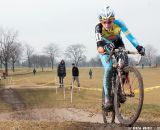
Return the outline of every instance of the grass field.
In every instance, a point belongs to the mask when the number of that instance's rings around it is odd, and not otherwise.
[[[54,88],[46,88],[49,86],[53,86],[57,85],[57,77],[56,70],[52,71],[49,70],[42,72],[39,69],[35,76],[32,73],[23,75],[16,75],[16,73],[19,74],[22,72],[19,68],[7,81],[6,79],[6,84],[10,85],[10,83],[21,86],[19,87],[21,88],[16,88],[15,91],[21,96],[24,101],[26,105],[27,109],[40,108],[69,108],[71,107],[78,108],[96,113],[101,113],[101,91],[89,90],[87,90],[81,89],[80,93],[75,87],[73,96],[73,100],[72,104],[70,101],[70,90],[69,86],[66,89],[66,98],[64,101],[63,94],[63,89],[58,88],[58,92],[56,95],[56,92]],[[160,120],[160,88],[158,88],[145,92],[144,101],[144,103],[141,115],[140,114],[140,119],[143,119],[148,122],[152,121],[156,122]],[[82,87],[91,88],[102,88],[103,76],[103,68],[93,68],[93,79],[89,79],[89,74],[88,76],[89,68],[80,68],[80,83]],[[144,88],[152,87],[156,86],[160,86],[160,80],[159,78],[160,68],[147,68],[145,69],[139,69],[142,75],[144,82]],[[8,112],[12,111],[9,104],[5,103],[1,98],[0,100],[0,112]],[[67,69],[67,75],[65,79],[65,83],[66,85],[70,85],[71,83],[71,68]],[[38,85],[43,87],[44,88],[35,89]],[[1,81],[1,87],[4,86],[4,81]],[[23,73],[26,72],[31,72],[31,70],[24,71],[23,69]],[[34,87],[34,89],[29,89],[29,87]],[[159,124],[160,126],[160,121]]]
[[[56,70],[52,71],[49,69],[44,70],[44,72],[41,71],[41,69],[37,69],[38,73],[37,71],[36,76],[33,76],[32,71],[32,69],[24,69],[21,68],[17,69],[16,70],[13,74],[13,72],[10,72],[11,75],[13,75],[12,78],[15,84],[30,83],[41,84],[45,84],[49,82],[51,82],[50,86],[55,84],[55,78],[57,78]],[[103,75],[103,68],[93,68],[93,78],[91,81],[89,78],[88,71],[89,73],[89,68],[80,68],[80,81],[82,86],[85,87],[89,87],[100,88],[102,87]],[[140,73],[141,72],[144,82],[144,87],[151,87],[155,86],[160,85],[159,75],[158,75],[160,72],[160,68],[146,68],[144,69],[139,69]],[[67,75],[65,79],[65,84],[67,84],[67,85],[71,83],[71,68],[68,68],[67,71]],[[15,74],[20,74],[23,73],[31,73],[29,74],[21,75],[17,75]]]

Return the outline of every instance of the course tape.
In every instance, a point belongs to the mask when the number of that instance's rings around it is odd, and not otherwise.
[[[23,88],[28,88],[32,89],[35,88],[33,89],[40,88],[53,88],[54,89],[59,87],[59,85],[55,86],[57,85],[52,86],[40,85],[33,85],[32,83],[32,87],[25,87]],[[92,88],[80,87],[80,89],[84,90],[95,91],[102,91],[102,89],[100,88]],[[160,86],[156,86],[154,87],[146,88],[145,87],[144,92],[149,92],[156,89],[160,88]],[[22,85],[10,85],[7,87],[20,88],[21,88]],[[77,88],[75,89],[79,89],[79,87],[78,87],[74,85],[74,89]],[[138,93],[138,90],[134,90],[134,93]],[[69,88],[67,87],[71,85],[69,85],[63,87]]]
[[[153,86],[155,87],[150,87],[144,88],[144,92],[148,92],[152,90],[160,88],[160,86]],[[102,89],[98,88],[89,88],[81,87],[81,89],[88,90],[102,91]],[[138,90],[134,90],[135,93],[138,93]]]
[[[146,92],[156,89],[160,88],[160,86],[153,86],[155,87],[151,87],[147,88],[149,87],[145,88],[144,89],[145,93]]]
[[[51,83],[55,83],[53,81],[50,81],[46,83],[39,85],[32,83],[33,86],[35,86],[39,87],[44,86],[47,88],[47,87],[52,88],[53,87],[54,89],[55,85],[58,86],[59,86],[57,78],[55,78],[55,82],[56,84],[53,86],[48,87],[50,86],[46,86],[47,85]],[[160,86],[153,86],[155,87],[150,87],[144,88],[144,92],[150,92],[152,90],[160,88]],[[94,88],[80,87],[82,89],[87,90],[98,91],[102,91],[102,89],[100,88]],[[29,78],[23,78],[18,80],[14,80],[10,77],[9,79],[11,79],[10,83],[11,81],[13,85],[13,82],[16,82],[22,80],[26,80],[28,83],[29,81],[28,82]],[[70,87],[72,85],[63,85],[66,87]],[[138,92],[137,88],[136,90],[134,90],[135,93],[139,93]],[[75,87],[73,88],[78,88],[78,87],[74,85]]]
[[[7,77],[6,80],[8,80],[8,84],[13,85],[16,83],[14,82],[25,81],[28,83],[29,83],[34,86],[45,86],[49,84],[54,83],[53,81],[49,81],[46,83],[45,83],[38,85],[35,83],[29,81],[30,78],[24,78],[17,80],[12,79],[12,77]]]

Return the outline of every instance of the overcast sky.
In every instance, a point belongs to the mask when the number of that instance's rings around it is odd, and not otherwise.
[[[40,52],[43,47],[47,44],[52,42],[58,44],[63,51],[68,45],[77,43],[84,44],[87,48],[87,55],[89,58],[97,55],[95,37],[94,30],[95,32],[95,26],[98,22],[97,15],[99,10],[108,4],[114,8],[116,15],[116,17],[121,19],[125,22],[129,29],[134,35],[141,45],[151,44],[158,49],[160,46],[160,15],[157,13],[160,12],[160,0],[0,0],[0,27],[14,29],[19,31],[19,35],[18,38],[20,41],[24,41],[30,44],[35,48],[37,52]],[[124,37],[124,40],[128,49],[134,49],[130,43]]]

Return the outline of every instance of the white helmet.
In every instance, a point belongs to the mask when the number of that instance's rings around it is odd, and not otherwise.
[[[101,10],[98,16],[99,20],[105,20],[111,17],[114,17],[115,15],[114,11],[110,6],[106,6],[105,8]]]

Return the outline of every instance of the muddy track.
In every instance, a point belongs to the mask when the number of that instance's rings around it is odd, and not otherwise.
[[[0,98],[5,102],[10,105],[13,111],[18,111],[23,110],[27,107],[26,106],[19,94],[13,89],[9,88],[10,89],[4,89],[0,90]]]
[[[39,109],[36,109],[19,111],[8,113],[4,113],[0,114],[0,121],[16,121],[20,122],[25,120],[25,121],[27,120],[31,122],[37,121],[40,122],[53,123],[56,127],[56,123],[60,124],[66,128],[62,130],[102,130],[113,130],[118,128],[118,130],[124,130],[125,128],[126,127],[122,127],[118,124],[107,125],[107,126],[103,123],[102,116],[101,114],[94,114],[90,112],[85,111],[80,109],[72,108],[43,108]],[[64,125],[67,123],[65,122],[70,122],[69,125]],[[58,127],[59,130],[61,130],[61,127]],[[12,114],[12,118],[11,116]]]
[[[48,125],[48,127],[58,127],[59,129],[60,130],[61,127],[57,126],[57,123],[66,128],[67,129],[62,129],[65,130],[108,130],[128,130],[128,128],[122,125],[118,124],[111,124],[105,125],[102,120],[102,116],[103,115],[99,114],[92,115],[92,113],[84,111],[80,109],[70,108],[60,108],[52,109],[47,108],[41,109],[43,108],[39,109],[36,109],[20,111],[8,113],[4,113],[0,114],[0,124],[2,120],[3,121],[9,122],[11,121],[20,122],[20,124],[22,123],[28,130],[28,123],[34,123],[32,122],[39,124],[43,121],[46,125],[51,123],[55,125],[52,125],[54,126]],[[160,122],[153,122],[137,121],[133,126],[143,127],[160,126]],[[20,121],[30,121],[26,124],[24,124]],[[66,122],[70,122],[69,126],[65,127]],[[41,126],[38,127],[41,128]]]

